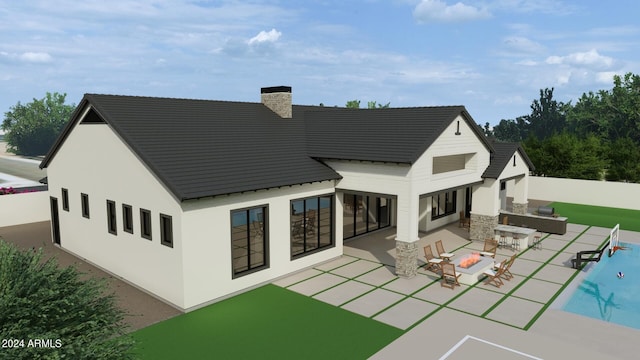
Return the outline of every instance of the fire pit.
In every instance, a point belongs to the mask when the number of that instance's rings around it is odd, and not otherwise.
[[[460,274],[459,281],[461,284],[472,285],[484,277],[483,272],[493,267],[494,262],[494,258],[480,256],[479,253],[471,253],[456,259],[453,262],[456,267],[456,272]]]
[[[459,265],[457,265],[461,268],[467,269],[481,261],[481,257],[479,253],[472,253],[460,259]]]

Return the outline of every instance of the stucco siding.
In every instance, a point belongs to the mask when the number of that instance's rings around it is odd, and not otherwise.
[[[292,260],[290,240],[291,234],[291,200],[330,194],[334,194],[333,180],[320,183],[316,183],[191,201],[183,202],[184,261],[185,309],[197,307],[225,296],[268,282],[285,275],[342,255],[342,208],[338,206],[334,218],[334,247]],[[231,230],[231,211],[258,206],[268,206],[268,227],[269,267],[249,274],[233,278]],[[334,198],[334,204],[340,203]]]
[[[179,307],[184,305],[183,295],[181,210],[178,204],[106,124],[78,124],[72,131],[48,167],[49,193],[58,198],[61,241],[62,248],[85,259]],[[171,216],[173,228],[173,248],[160,244],[160,213]],[[141,237],[140,208],[151,210],[152,241]],[[114,200],[116,210],[117,236],[109,233],[107,227],[107,200]],[[123,203],[132,206],[133,222],[133,234],[123,231]],[[83,217],[81,210],[81,192],[89,196],[89,219]],[[69,189],[69,212],[62,209],[61,188]]]

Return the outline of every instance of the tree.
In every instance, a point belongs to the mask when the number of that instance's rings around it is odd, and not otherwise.
[[[611,143],[608,153],[609,166],[606,172],[606,179],[610,181],[640,182],[640,147],[627,137],[623,138],[620,138]]]
[[[519,117],[514,120],[510,120],[502,119],[498,125],[494,126],[493,130],[493,134],[497,140],[501,141],[510,142],[519,142],[526,138],[526,133],[525,122],[524,117]]]
[[[10,359],[57,359],[61,358],[76,359],[133,359],[131,352],[134,342],[130,336],[125,334],[126,327],[123,323],[124,312],[115,305],[115,298],[113,294],[105,294],[105,282],[93,279],[81,280],[81,275],[75,267],[59,268],[55,258],[44,260],[42,251],[20,250],[16,247],[0,239],[0,339],[16,339],[18,343],[14,343],[12,348],[5,348],[0,351]],[[29,346],[35,339],[45,341],[46,347],[37,347]]]
[[[628,137],[633,140],[636,144],[640,144],[640,75],[628,73],[622,77],[618,75],[613,76],[614,87],[609,91],[601,90],[596,93],[591,92],[584,94],[567,115],[571,129],[577,133],[582,135],[593,133],[604,140],[614,141],[620,138]]]
[[[45,97],[41,99],[33,99],[33,101],[25,105],[19,102],[10,108],[10,111],[6,112],[1,128],[6,132],[5,139],[8,145],[8,151],[18,154],[25,155],[41,155],[46,153],[53,144],[74,111],[75,105],[65,105],[66,94],[52,93],[47,93]]]
[[[523,143],[525,150],[536,168],[535,175],[566,178],[598,180],[602,179],[602,172],[605,167],[604,154],[604,150],[600,140],[596,137],[592,135],[585,138],[580,138],[573,134],[565,132],[550,136],[543,140],[538,139],[537,137],[531,136]]]
[[[531,106],[532,113],[525,117],[527,131],[528,135],[532,135],[542,140],[555,134],[558,134],[566,129],[566,114],[567,110],[572,105],[559,102],[553,99],[553,93],[554,89],[545,88],[540,90],[540,96],[539,100],[534,100]]]
[[[383,108],[389,108],[390,106],[390,102],[389,102],[385,104],[379,104],[375,101],[370,101],[366,104],[368,109]],[[356,109],[360,108],[360,105],[361,101],[359,100],[351,100],[347,102],[345,106],[347,108],[352,108]]]

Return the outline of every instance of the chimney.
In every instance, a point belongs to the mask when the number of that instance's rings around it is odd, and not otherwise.
[[[271,87],[261,88],[261,103],[283,118],[292,118],[292,100],[291,87],[287,86],[278,86],[276,87]]]

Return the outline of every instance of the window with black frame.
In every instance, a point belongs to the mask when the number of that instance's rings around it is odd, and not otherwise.
[[[433,195],[432,198],[432,220],[449,215],[456,213],[457,201],[457,190],[452,190],[454,191],[445,192]]]
[[[343,238],[346,239],[380,229],[390,225],[390,210],[391,198],[371,195],[361,195],[349,193],[345,193],[343,197]]]
[[[292,258],[298,257],[326,248],[334,246],[333,195],[326,195],[317,197],[295,200],[291,201],[291,254]]]
[[[267,206],[261,206],[245,209],[231,211],[231,228],[232,256],[233,278],[238,277],[263,269],[268,268],[268,242],[267,219]]]

